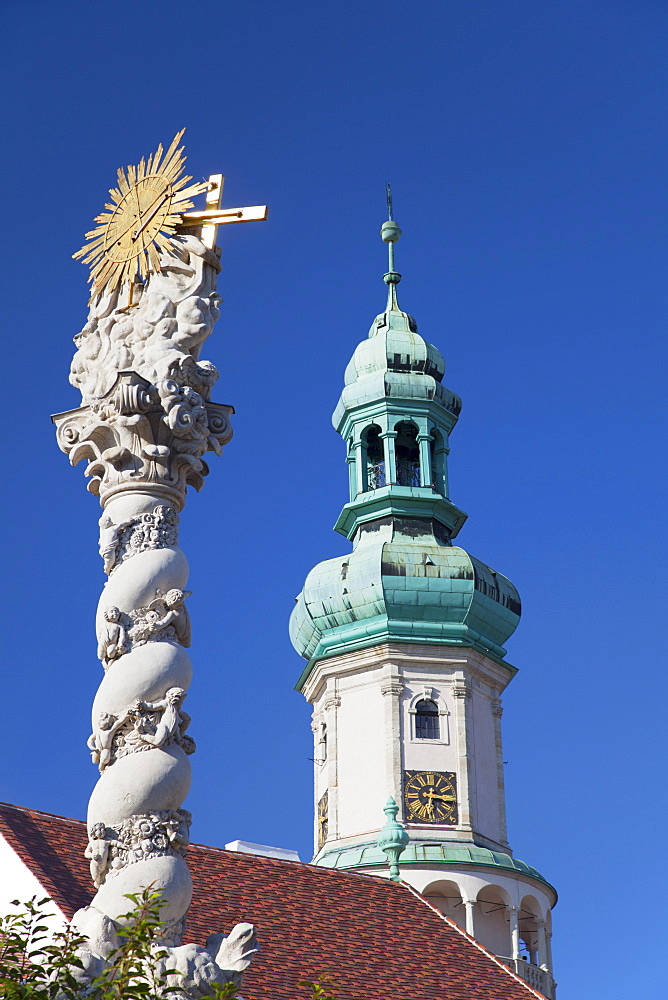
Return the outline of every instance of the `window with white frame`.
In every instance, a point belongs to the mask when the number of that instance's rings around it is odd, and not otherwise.
[[[432,688],[425,686],[420,693],[414,696],[408,707],[411,741],[416,742],[428,742],[446,744],[450,743],[449,724],[449,712],[442,700]]]
[[[430,699],[420,699],[415,707],[415,739],[440,740],[439,712],[438,707],[434,701]]]

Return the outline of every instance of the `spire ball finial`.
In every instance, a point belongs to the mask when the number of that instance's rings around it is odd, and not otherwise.
[[[393,203],[391,189],[389,182],[386,182],[386,195],[388,216],[388,220],[383,225],[381,229],[381,237],[385,243],[392,244],[397,242],[402,232],[398,225],[394,222],[393,215]]]
[[[380,233],[384,242],[393,244],[393,243],[397,242],[401,235],[402,231],[394,220],[389,220],[383,223]]]
[[[388,272],[383,276],[383,280],[390,286],[390,295],[388,301],[388,309],[399,309],[396,300],[396,285],[401,279],[401,275],[395,271],[394,260],[394,245],[400,238],[402,231],[393,218],[393,205],[390,184],[386,181],[386,192],[388,216],[388,220],[382,224],[380,233],[382,240],[388,244]]]

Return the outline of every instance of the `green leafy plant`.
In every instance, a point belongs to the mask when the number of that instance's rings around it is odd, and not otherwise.
[[[336,981],[330,974],[321,974],[313,980],[304,980],[300,981],[299,985],[303,986],[310,991],[311,1000],[338,1000],[333,991],[337,985]]]
[[[81,982],[84,965],[79,954],[88,942],[70,929],[52,935],[45,921],[49,900],[34,898],[24,905],[14,901],[12,905],[20,907],[17,912],[0,917],[0,997],[4,1000],[159,1000],[181,992],[179,987],[166,985],[163,978],[176,970],[167,969],[160,978],[156,973],[156,960],[167,957],[168,951],[155,946],[161,930],[160,912],[164,904],[159,893],[147,889],[140,893],[127,895],[132,907],[122,918],[118,929],[119,945],[110,955],[102,972],[84,987]],[[223,985],[213,984],[207,1000],[235,1000],[237,994],[234,982]]]

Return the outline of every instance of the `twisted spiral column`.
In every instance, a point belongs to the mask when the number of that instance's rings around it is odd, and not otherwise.
[[[91,857],[91,870],[99,887],[92,906],[113,920],[129,909],[125,894],[149,885],[161,892],[165,905],[162,916],[176,941],[191,898],[192,882],[182,854],[187,843],[188,815],[180,809],[190,788],[192,740],[183,733],[185,717],[181,707],[192,677],[192,665],[183,643],[190,644],[184,593],[188,577],[188,562],[177,542],[178,513],[158,495],[126,493],[110,501],[103,516],[103,531],[115,544],[109,578],[99,600],[96,628],[100,651],[112,654],[93,703],[91,750],[102,771],[89,801],[88,830],[91,843],[101,840],[97,857]],[[180,605],[169,609],[169,596]]]

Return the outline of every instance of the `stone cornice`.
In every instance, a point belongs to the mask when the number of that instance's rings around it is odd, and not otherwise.
[[[399,669],[403,667],[418,667],[428,672],[439,667],[458,672],[457,684],[462,684],[461,677],[467,672],[472,676],[481,676],[501,692],[518,669],[508,664],[500,664],[472,648],[466,647],[455,650],[445,646],[439,647],[414,644],[385,643],[316,661],[297,687],[311,703],[318,697],[322,686],[331,677],[365,672],[371,670],[379,670],[389,662]],[[383,679],[383,685],[390,683],[389,679]],[[401,683],[393,679],[391,683]]]

